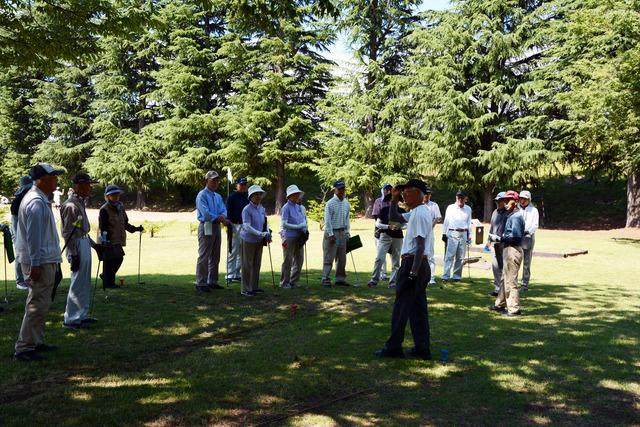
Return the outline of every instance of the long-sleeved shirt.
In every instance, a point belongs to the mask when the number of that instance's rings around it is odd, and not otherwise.
[[[228,219],[235,224],[242,224],[242,211],[249,202],[248,196],[248,192],[238,192],[236,191],[229,196],[226,206],[228,215]]]
[[[85,209],[84,200],[74,193],[62,204],[60,211],[61,219],[61,229],[62,235],[65,240],[68,254],[73,256],[78,254],[78,240],[87,235],[90,230],[90,224]],[[77,230],[73,230],[77,225]]]
[[[333,236],[333,230],[338,229],[344,229],[346,233],[350,233],[350,220],[349,222],[350,208],[349,203],[346,198],[341,199],[334,195],[326,204],[324,214],[325,232],[327,236]]]
[[[525,224],[525,232],[530,235],[533,235],[537,230],[539,226],[539,213],[537,209],[530,204],[526,208],[522,209],[522,214],[524,218]]]
[[[242,210],[242,229],[240,233],[241,240],[251,243],[255,243],[260,242],[263,238],[263,232],[265,231],[266,219],[266,213],[264,207],[260,204],[257,205],[251,202]]]
[[[446,234],[450,230],[467,230],[467,237],[469,237],[471,230],[471,221],[472,213],[471,208],[467,205],[460,207],[455,203],[448,206],[445,213],[445,217],[443,225],[443,234]]]
[[[227,209],[221,196],[216,191],[212,191],[205,187],[198,194],[196,198],[197,219],[201,222],[215,221],[217,217],[221,215],[227,218]]]
[[[390,201],[385,202],[383,197],[378,197],[374,202],[372,209],[372,215],[374,219],[377,219],[380,214],[380,212],[382,208],[390,206]]]
[[[507,214],[507,218],[505,224],[504,230],[501,241],[506,244],[515,245],[520,245],[523,236],[525,231],[525,224],[522,212],[519,208],[515,207],[513,211]]]
[[[34,185],[25,196],[19,208],[16,241],[16,258],[18,262],[35,267],[45,264],[61,262],[60,244],[54,216],[47,195]]]
[[[281,214],[281,222],[285,238],[293,238],[300,237],[307,226],[307,222],[301,206],[288,200],[287,203],[282,207]]]
[[[506,218],[507,220],[508,212],[504,209],[494,209],[491,219],[489,233],[499,236],[503,234]]]

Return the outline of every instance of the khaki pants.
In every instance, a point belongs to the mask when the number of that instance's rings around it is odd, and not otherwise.
[[[242,263],[241,272],[241,290],[245,292],[256,291],[259,287],[260,271],[263,248],[263,243],[261,242],[254,243],[243,241],[242,244],[242,252],[241,259]]]
[[[346,274],[345,270],[346,264],[346,245],[347,243],[345,238],[346,234],[344,230],[333,230],[336,240],[333,242],[330,241],[329,236],[325,233],[323,241],[323,262],[322,285],[330,285],[331,281],[330,276],[334,261],[336,262],[336,275],[335,279],[336,283],[345,282],[346,280]]]
[[[303,266],[304,258],[304,247],[301,237],[289,237],[285,239],[286,247],[283,247],[283,253],[284,259],[281,270],[280,286],[297,285],[298,283]]]
[[[42,272],[39,281],[32,280],[29,273],[31,267],[27,264],[22,264],[22,269],[26,282],[29,283],[29,288],[25,306],[25,311],[18,339],[15,345],[15,352],[20,353],[34,350],[36,346],[44,343],[44,333],[46,318],[51,302],[51,296],[55,278],[56,264],[43,264],[41,267]]]
[[[503,259],[502,282],[498,296],[495,302],[495,307],[506,307],[509,313],[514,313],[520,311],[519,300],[519,293],[517,285],[517,277],[523,257],[523,249],[519,246],[504,246],[503,253]]]
[[[196,270],[196,286],[203,287],[218,285],[218,271],[220,259],[221,241],[221,234],[220,225],[216,223],[212,225],[212,235],[208,236],[204,234],[204,223],[200,223],[198,229],[198,256]]]

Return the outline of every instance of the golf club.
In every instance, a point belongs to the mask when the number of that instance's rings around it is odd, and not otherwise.
[[[140,281],[141,267],[141,249],[142,237],[142,233],[140,230],[139,235],[139,248],[138,267],[138,285],[145,285],[146,283],[147,282],[142,282]]]
[[[305,242],[304,249],[305,264],[305,268],[306,284],[307,288],[309,287],[309,283],[308,264],[308,259],[306,243]]]
[[[100,270],[101,261],[99,258],[98,263],[98,265],[94,284],[94,288],[89,311],[89,317],[93,313],[93,309],[94,305],[95,297]]]
[[[470,245],[468,241],[467,243],[467,261],[468,279],[469,283],[473,283],[472,279],[471,281],[470,268],[470,264],[472,264],[468,261],[470,261]]]
[[[275,277],[272,260],[272,258],[270,246],[270,242],[267,242],[268,251],[269,255],[270,266],[271,270],[272,280],[273,287],[274,289],[276,288]]]
[[[229,224],[228,226],[227,224],[227,243],[226,264],[227,268],[226,275],[226,286],[228,289],[231,280],[230,275],[229,261],[231,250],[232,252],[233,232],[233,225]]]
[[[7,254],[3,243],[3,248],[4,268],[4,280],[5,292],[4,303],[7,304],[9,303],[8,296],[8,290],[7,269]]]

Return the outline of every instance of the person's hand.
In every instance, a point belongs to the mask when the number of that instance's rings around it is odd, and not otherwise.
[[[42,268],[39,266],[31,266],[30,270],[29,277],[32,281],[39,281],[41,277],[42,272]]]
[[[214,223],[224,223],[226,219],[224,216],[225,215],[220,215],[215,218]]]
[[[336,237],[337,236],[333,235],[329,237],[329,241],[332,243],[335,243],[336,241]]]
[[[468,238],[466,242],[467,242],[467,245],[471,245],[472,243],[472,239]]]
[[[417,274],[413,272],[410,272],[407,279],[408,279],[408,282],[412,283],[410,284],[415,284],[417,280]]]
[[[143,232],[144,231],[144,227],[141,225],[137,227],[137,231],[139,232]]]
[[[448,238],[446,234],[442,234],[442,241],[446,243],[448,240]]]
[[[80,256],[78,255],[72,255],[70,258],[70,268],[72,272],[76,272],[79,271],[80,263]]]

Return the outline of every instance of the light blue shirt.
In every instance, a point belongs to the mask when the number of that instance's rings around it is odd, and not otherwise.
[[[256,243],[262,241],[263,237],[263,231],[266,219],[266,213],[264,208],[261,204],[257,205],[251,202],[242,210],[242,229],[240,233],[241,240],[251,243]]]
[[[306,219],[301,206],[288,200],[287,203],[282,208],[281,213],[282,227],[284,230],[284,237],[289,238],[294,238],[302,236],[302,230],[307,227]]]
[[[227,210],[222,198],[217,192],[211,191],[206,187],[199,192],[196,198],[197,220],[202,222],[214,221],[219,215],[223,215],[226,219],[227,214]]]

